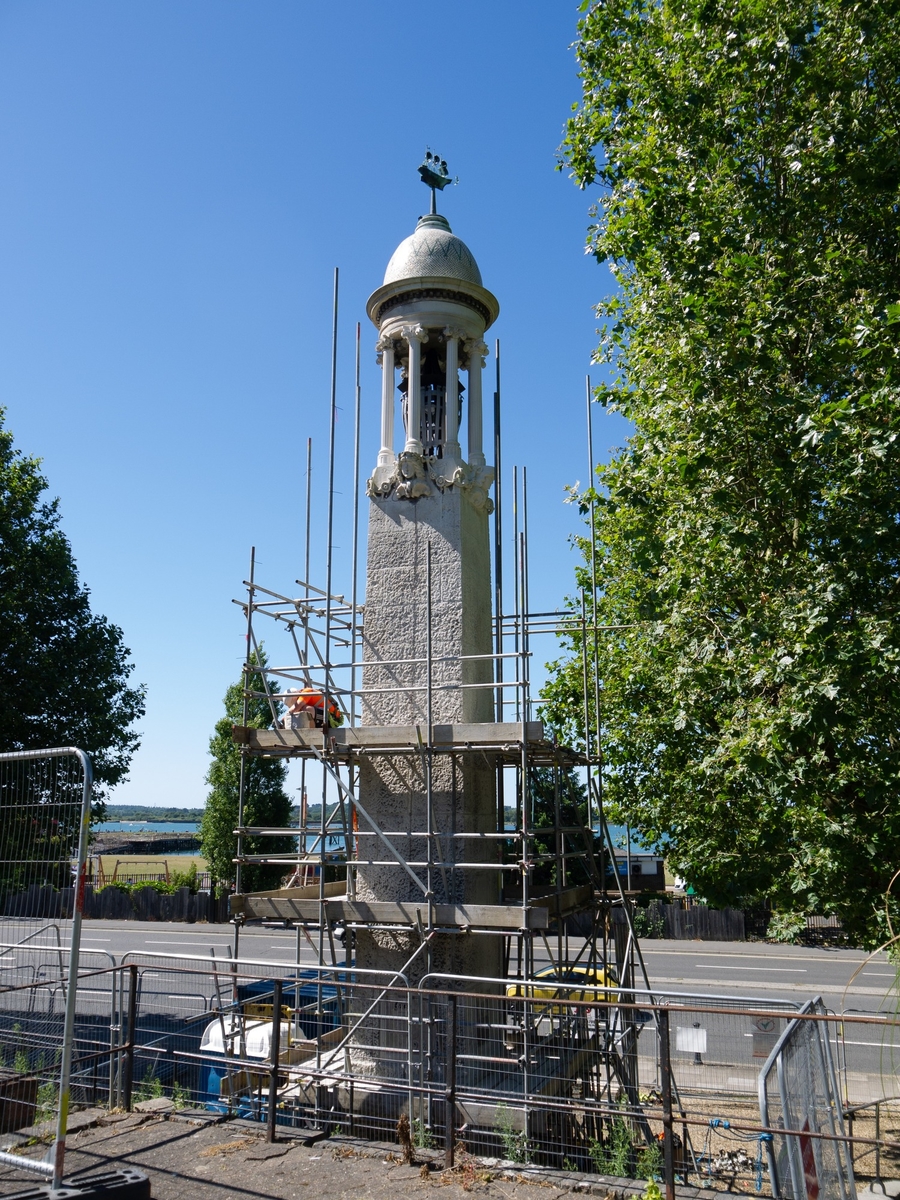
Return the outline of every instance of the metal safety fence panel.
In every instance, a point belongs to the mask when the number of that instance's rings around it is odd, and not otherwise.
[[[858,1024],[855,1018],[863,1014],[845,1009],[842,1014],[849,1019],[837,1025],[837,1048],[836,1063],[845,1106],[862,1108],[897,1101],[900,1097],[900,1030],[896,1023],[896,1016],[890,1012],[864,1014],[869,1018],[865,1024]],[[894,1008],[897,1000],[888,995],[883,1002],[884,1006]]]
[[[92,774],[89,756],[74,747],[0,754],[0,943],[0,964],[3,984],[34,971],[30,986],[8,994],[17,996],[21,1011],[13,1010],[13,1021],[0,1020],[0,1051],[4,1064],[0,1072],[4,1094],[12,1100],[3,1106],[4,1122],[20,1121],[28,1110],[38,1111],[38,1093],[43,1088],[42,1103],[45,1113],[55,1119],[55,1139],[47,1161],[29,1163],[28,1168],[49,1177],[54,1188],[61,1186],[77,1007],[79,950],[91,801]],[[43,957],[25,952],[28,947],[49,951]],[[0,1162],[12,1157],[0,1150]]]
[[[819,997],[804,1005],[798,1018],[790,1022],[764,1065],[759,1081],[760,1124],[786,1131],[774,1135],[769,1145],[771,1183],[774,1196],[800,1200],[853,1200],[856,1194],[851,1156],[847,1142],[831,1038],[833,1027],[829,1022],[801,1018],[823,1016],[827,1010]]]
[[[0,1069],[6,1076],[6,1086],[20,1095],[13,1109],[3,1108],[2,1132],[47,1121],[56,1111],[69,984],[68,975],[59,973],[59,962],[68,960],[69,946],[54,939],[53,944],[0,946]],[[70,1092],[73,1103],[115,1103],[117,1060],[121,1048],[123,1012],[126,1000],[121,971],[106,951],[80,951],[71,1042]]]
[[[478,981],[438,976],[413,989],[391,973],[187,954],[131,953],[114,970],[103,952],[83,953],[76,989],[69,989],[64,963],[70,946],[50,932],[41,944],[0,945],[0,1044],[9,1046],[20,1078],[37,1078],[44,1100],[54,1103],[67,995],[76,992],[70,1089],[75,1103],[124,1104],[163,1096],[179,1106],[338,1134],[394,1140],[404,1119],[414,1147],[442,1148],[451,1159],[458,1148],[513,1164],[639,1178],[664,1175],[664,1135],[668,1129],[671,1170],[685,1182],[813,1200],[813,1194],[851,1200],[852,1177],[827,1029],[840,1028],[813,1006],[798,1014],[789,1003],[740,997],[638,992],[542,981]],[[767,1108],[760,1114],[757,1091],[762,1073]],[[855,1025],[861,1043],[876,1024]],[[794,1135],[767,1140],[767,1131],[781,1128]]]
[[[168,1096],[178,1105],[198,1105],[213,1111],[300,1127],[347,1131],[359,1136],[393,1136],[400,1113],[409,1110],[410,1055],[416,1050],[410,1038],[410,1001],[405,979],[392,973],[210,956],[206,961],[187,956],[130,952],[123,961],[137,973],[134,1018],[134,1099]],[[269,1097],[276,1096],[271,1119]]]
[[[454,1103],[467,1148],[517,1162],[644,1178],[658,1170],[661,1154],[663,1073],[661,1068],[659,1011],[671,1010],[668,1081],[676,1123],[675,1146],[679,1172],[708,1182],[729,1181],[762,1185],[766,1164],[758,1134],[742,1132],[738,1125],[756,1125],[758,1071],[797,1005],[791,1001],[587,987],[582,984],[494,981],[495,997],[454,994],[452,977],[437,975],[423,979],[414,1020],[422,1027],[417,1042],[431,1051],[415,1062],[419,1118],[437,1142],[450,1135],[444,1118],[445,1104]],[[458,986],[472,988],[476,980],[466,980]]]
[[[900,1129],[900,1032],[895,1011],[866,1014],[868,1020],[862,1021],[859,1012],[844,1009],[842,1015],[846,1018],[837,1024],[837,1067],[848,1134],[860,1140],[852,1141],[854,1170],[882,1181],[886,1172],[896,1173],[896,1147],[884,1147],[885,1140],[896,1143]],[[895,983],[883,998],[882,1005],[890,1010],[896,1009]]]
[[[702,995],[673,991],[635,991],[631,994],[640,1014],[641,1006],[660,1005],[671,1010],[671,1061],[674,1082],[679,1095],[692,1098],[694,1110],[708,1110],[710,1117],[720,1116],[717,1101],[746,1097],[755,1112],[759,1072],[788,1022],[800,1007],[797,1003],[783,999],[708,993]],[[658,1041],[652,1045],[642,1036],[639,1059],[642,1085],[659,1087],[659,1062]],[[656,1016],[651,1011],[647,1029],[657,1032]]]

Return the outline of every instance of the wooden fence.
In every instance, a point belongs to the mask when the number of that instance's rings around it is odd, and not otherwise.
[[[684,907],[678,904],[663,904],[653,901],[645,908],[635,909],[636,930],[639,936],[681,940],[739,941],[746,939],[744,912],[729,908],[722,910],[711,909],[701,903]],[[624,911],[620,908],[614,908],[611,915],[614,921],[625,921]]]
[[[209,891],[200,890],[193,894],[186,886],[171,893],[162,893],[151,886],[127,890],[109,886],[96,890],[88,884],[85,889],[84,917],[88,919],[122,919],[156,921],[210,922],[223,923],[229,920],[228,896],[215,896]],[[5,916],[36,917],[50,920],[67,918],[71,913],[74,893],[72,888],[57,890],[51,887],[34,885],[24,892],[6,898],[1,910]]]

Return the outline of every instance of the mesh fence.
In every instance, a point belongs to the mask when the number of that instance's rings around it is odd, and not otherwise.
[[[834,1070],[833,1041],[876,1056],[876,1040],[892,1040],[892,1024],[875,1018],[843,1028],[814,1005],[799,1013],[789,1003],[739,997],[637,992],[542,981],[486,981],[476,993],[472,981],[435,978],[412,990],[387,973],[162,954],[131,953],[113,970],[107,954],[82,953],[73,1030],[72,1098],[75,1103],[126,1104],[162,1096],[187,1107],[322,1132],[395,1141],[400,1118],[407,1118],[414,1146],[453,1151],[461,1145],[474,1154],[524,1166],[639,1179],[664,1176],[664,1131],[669,1130],[672,1173],[688,1183],[810,1200],[851,1197],[853,1176],[841,1111],[840,1080],[864,1073],[871,1060],[842,1058]],[[0,946],[0,1043],[19,1080],[34,1079],[52,1108],[67,988],[65,940],[46,928],[32,942]],[[880,1152],[892,1131],[872,1139],[872,1114],[855,1113],[856,1158]]]
[[[0,754],[0,1026],[0,1073],[4,1101],[0,1123],[18,1128],[29,1115],[55,1120],[55,1142],[48,1161],[28,1166],[51,1177],[54,1188],[61,1186],[73,1053],[75,1047],[80,933],[91,800],[91,767],[86,754],[72,748]]]
[[[852,1161],[845,1142],[830,1139],[845,1137],[843,1116],[832,1055],[828,1024],[811,1020],[794,1020],[789,1024],[765,1065],[760,1077],[760,1113],[763,1124],[794,1132],[794,1136],[774,1135],[769,1150],[773,1193],[796,1200],[815,1200],[819,1197],[846,1200],[855,1196]],[[815,999],[800,1010],[805,1015],[824,1015],[826,1010],[820,999]]]
[[[266,1118],[272,1075],[275,985],[281,987],[281,1019],[278,1023],[278,1122],[303,1127],[339,1128],[360,1136],[393,1136],[398,1116],[409,1104],[410,1056],[410,998],[407,990],[388,987],[397,977],[387,973],[214,959],[203,962],[186,956],[128,954],[125,961],[137,969],[137,996],[134,1036],[134,1094],[137,1100],[165,1094],[178,1103],[202,1105],[212,1110],[257,1120]]]

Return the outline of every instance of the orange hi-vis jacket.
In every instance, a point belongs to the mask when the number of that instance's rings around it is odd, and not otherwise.
[[[314,688],[304,688],[297,695],[296,700],[301,702],[308,707],[319,710],[317,715],[320,719],[326,702],[322,692]],[[343,715],[333,700],[329,700],[328,707],[328,718],[330,727],[336,727],[343,724]]]

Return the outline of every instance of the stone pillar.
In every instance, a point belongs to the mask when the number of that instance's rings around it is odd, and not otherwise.
[[[402,326],[401,332],[409,347],[407,422],[405,452],[420,455],[424,454],[420,435],[421,431],[421,345],[428,339],[428,332],[419,324]]]
[[[392,494],[371,499],[367,563],[363,726],[418,725],[427,739],[426,656],[430,629],[432,661],[432,718],[435,724],[492,721],[492,689],[478,685],[491,682],[491,629],[490,546],[487,506],[473,504],[469,488],[454,486],[441,490],[433,489],[413,503]],[[488,834],[496,830],[497,808],[494,768],[477,754],[435,754],[430,765],[435,858],[440,862],[432,878],[435,903],[498,904],[500,873],[457,865],[466,862],[497,862],[498,846],[496,839],[452,838],[455,832]],[[429,855],[426,827],[427,776],[424,756],[380,755],[373,751],[360,762],[359,791],[363,805],[383,830],[410,832],[391,839],[408,863],[421,864]],[[500,975],[502,938],[485,934],[438,934],[408,972],[414,985],[430,964],[434,970],[492,977]],[[364,863],[357,872],[357,899],[405,901],[421,908],[424,923],[428,916],[428,898],[401,867]],[[357,964],[360,969],[400,970],[421,942],[416,930],[357,931]],[[386,855],[361,819],[361,857],[384,861]],[[418,864],[412,868],[425,884],[426,871]],[[431,561],[431,594],[429,606],[427,563]]]
[[[444,458],[459,462],[462,456],[459,437],[458,349],[462,331],[454,327],[446,326],[443,331],[446,342],[446,423],[444,447]]]
[[[381,426],[381,447],[378,457],[378,466],[389,467],[394,463],[394,426],[395,354],[393,337],[383,337],[375,344],[382,367],[382,403]]]
[[[471,466],[485,466],[485,458],[482,446],[482,379],[481,374],[484,364],[484,357],[488,352],[488,346],[480,339],[471,339],[466,341],[465,346],[468,356],[468,461]]]

